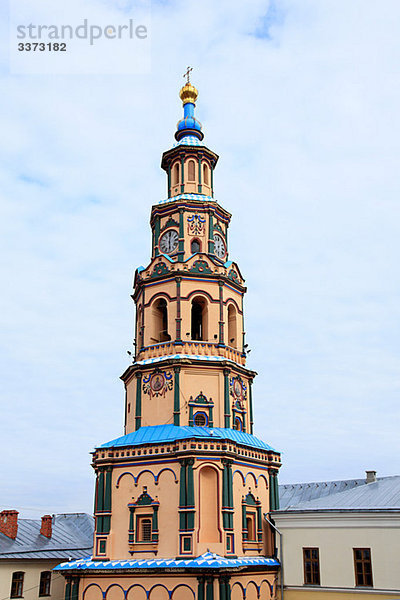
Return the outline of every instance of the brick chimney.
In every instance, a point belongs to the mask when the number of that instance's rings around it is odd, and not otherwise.
[[[42,535],[48,538],[51,538],[52,534],[52,516],[48,515],[44,515],[42,518],[40,533]]]
[[[377,480],[376,473],[378,473],[374,470],[366,470],[366,481],[367,485],[369,483],[376,482]]]
[[[0,532],[12,539],[14,539],[17,537],[18,527],[18,511],[14,510],[3,510],[0,514]]]

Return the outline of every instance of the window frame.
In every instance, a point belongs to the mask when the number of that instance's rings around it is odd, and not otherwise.
[[[373,586],[372,554],[371,548],[357,548],[353,548],[354,573],[355,577],[355,586],[365,588],[365,587],[372,588]],[[356,552],[368,552],[369,556],[368,558],[364,558],[358,559],[356,557]],[[361,568],[362,570],[360,574],[363,582],[361,583],[356,580],[358,575],[357,570],[357,564],[361,564]],[[366,572],[365,565],[368,564],[370,569],[370,573]],[[371,583],[366,583],[365,581],[369,574]]]
[[[23,593],[24,579],[25,572],[21,571],[17,571],[12,573],[11,585],[10,594],[10,598],[21,598],[23,597]],[[17,585],[18,586],[17,590],[13,592],[13,587]],[[16,576],[21,576],[19,581]]]
[[[51,594],[51,578],[52,572],[50,571],[43,571],[40,573],[39,588],[39,597],[43,597],[50,596]],[[45,589],[46,590],[42,590],[42,585]],[[44,576],[45,576],[47,577],[46,581]]]
[[[203,411],[197,411],[193,416],[193,422],[194,426],[199,427],[207,427],[208,425],[208,418],[207,414]],[[203,425],[197,425],[195,421],[197,416],[201,416],[204,417],[204,421],[205,421]]]
[[[246,542],[257,542],[257,533],[256,514],[254,511],[250,511],[246,510],[246,520],[247,538]],[[249,521],[251,525],[251,530],[249,527]],[[248,537],[250,536],[250,532],[252,533],[252,537]]]
[[[136,518],[136,543],[148,544],[152,544],[153,523],[153,519],[151,514],[138,514]],[[147,520],[150,521],[150,539],[143,539],[143,522]]]
[[[304,585],[310,586],[321,586],[320,565],[320,558],[319,547],[303,547],[303,567],[304,581]],[[307,572],[306,565],[308,562],[310,565],[310,581],[307,581]],[[317,557],[315,559],[312,555],[313,551],[317,553]],[[308,559],[306,556],[306,552],[310,552],[310,556]]]

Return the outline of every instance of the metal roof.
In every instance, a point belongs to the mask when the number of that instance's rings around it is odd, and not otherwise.
[[[52,530],[52,537],[48,538],[40,534],[41,524],[41,519],[18,519],[18,530],[16,539],[12,539],[0,532],[0,559],[50,559],[81,558],[86,556],[92,551],[93,545],[94,518],[86,513],[53,515]]]
[[[81,570],[85,571],[89,570],[130,569],[158,569],[162,568],[175,569],[198,569],[205,568],[209,569],[234,568],[248,566],[279,566],[279,561],[273,558],[259,557],[248,557],[226,558],[211,552],[207,552],[197,558],[179,559],[168,559],[164,558],[146,559],[119,560],[103,561],[94,561],[90,558],[63,563],[53,569],[58,571],[69,570]]]
[[[365,478],[363,479],[339,480],[335,481],[311,482],[292,484],[279,484],[279,500],[281,509],[285,509],[286,507],[299,504],[301,502],[307,501],[323,497],[343,491],[351,489],[357,486],[366,484]]]
[[[273,450],[273,448],[266,443],[251,434],[228,428],[197,427],[181,426],[176,426],[169,424],[164,425],[148,426],[141,427],[136,431],[115,439],[100,446],[100,448],[106,448],[126,446],[136,446],[151,443],[174,442],[172,441],[187,439],[198,439],[212,441],[232,441],[245,446],[267,450]]]
[[[392,476],[390,477],[378,478],[376,482],[366,483],[365,479],[360,483],[352,486],[342,491],[344,486],[338,486],[340,489],[335,493],[331,493],[293,503],[282,505],[280,509],[284,511],[343,510],[400,510],[400,476]],[[326,482],[331,484],[335,482]]]

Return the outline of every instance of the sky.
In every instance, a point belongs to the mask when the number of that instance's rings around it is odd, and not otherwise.
[[[23,74],[11,69],[8,44],[9,14],[1,8],[0,183],[0,256],[2,291],[0,295],[1,508],[16,508],[25,518],[60,512],[92,512],[94,480],[90,453],[95,446],[122,435],[124,391],[119,377],[127,366],[133,339],[134,306],[130,297],[134,270],[149,261],[151,242],[149,220],[151,205],[166,197],[165,173],[160,169],[161,153],[172,146],[176,123],[183,113],[178,95],[187,65],[193,66],[192,80],[200,92],[195,113],[203,124],[206,145],[221,156],[215,174],[215,198],[233,215],[230,230],[230,259],[237,262],[246,280],[246,330],[250,351],[247,366],[259,372],[254,385],[255,433],[282,453],[281,483],[364,477],[365,469],[376,469],[379,476],[399,474],[399,281],[400,43],[400,2],[392,0],[269,0],[234,1],[152,0],[149,28],[149,63],[142,72],[133,72],[130,52],[122,56],[121,73],[73,73]],[[135,9],[129,0],[71,0],[70,8],[76,19],[129,18]]]

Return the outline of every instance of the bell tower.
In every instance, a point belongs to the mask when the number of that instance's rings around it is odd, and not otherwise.
[[[246,367],[243,300],[246,289],[239,267],[230,259],[228,233],[231,216],[214,197],[214,173],[219,157],[204,144],[202,126],[195,116],[196,88],[190,83],[188,70],[186,83],[180,91],[184,114],[177,126],[174,145],[162,155],[161,166],[167,176],[167,197],[151,208],[152,253],[148,266],[135,269],[133,297],[136,308],[135,357],[121,377],[125,386],[125,435],[97,447],[93,454],[93,466],[96,473],[95,515],[96,525],[93,558],[58,566],[67,578],[66,600],[123,600],[182,600],[191,596],[200,600],[251,600],[274,597],[279,566],[275,551],[274,532],[265,516],[278,506],[277,474],[281,463],[280,454],[253,434],[253,381],[256,373]]]

